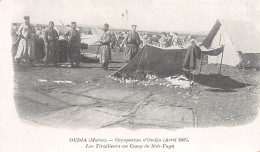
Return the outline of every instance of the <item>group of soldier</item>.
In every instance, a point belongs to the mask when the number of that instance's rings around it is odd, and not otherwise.
[[[21,64],[21,60],[25,59],[28,60],[31,66],[34,66],[35,56],[35,51],[34,53],[35,46],[35,42],[34,44],[36,33],[35,27],[30,23],[30,16],[24,16],[24,23],[21,24],[16,32],[12,32],[13,43],[12,52],[15,65],[19,68]],[[71,66],[75,68],[80,67],[80,54],[81,40],[80,31],[76,29],[77,26],[76,22],[71,22],[71,29],[64,33],[63,37],[67,42],[67,59]],[[48,67],[50,62],[54,62],[54,66],[57,66],[57,59],[59,34],[54,28],[54,21],[49,21],[49,27],[45,30],[43,35],[45,56],[44,59],[45,65],[43,66]],[[112,35],[109,31],[109,24],[105,23],[101,28],[104,32],[104,33],[99,42],[101,51],[100,52],[101,56],[99,61],[104,69],[108,69],[108,66],[111,61],[111,49],[110,44],[112,41]],[[139,35],[136,31],[136,25],[132,25],[132,30],[125,35],[123,42],[119,47],[123,48],[125,44],[125,60],[126,62],[130,61],[137,52],[141,42]]]
[[[184,37],[185,36],[179,36],[179,34],[175,32],[170,33],[162,32],[162,34],[160,35],[149,35],[145,33],[143,34],[141,34],[141,39],[144,43],[142,44],[148,44],[163,48],[171,47],[176,46],[183,47],[183,45],[187,44],[193,38],[192,36],[188,36]]]
[[[116,44],[120,49],[124,48],[124,53],[125,61],[128,62],[135,56],[139,49],[141,47],[147,44],[158,46],[162,48],[173,46],[182,46],[183,42],[176,32],[172,35],[164,32],[159,39],[157,35],[148,36],[146,33],[140,33],[136,32],[137,25],[131,25],[131,30],[123,36],[124,38],[122,43]],[[21,60],[25,59],[29,62],[31,66],[34,66],[35,56],[35,37],[37,36],[36,31],[34,27],[30,22],[30,16],[24,16],[24,23],[21,24],[16,32],[12,32],[13,42],[12,49],[12,53],[15,65],[19,68],[21,63]],[[80,60],[81,38],[81,34],[79,30],[77,30],[77,26],[76,22],[71,22],[71,29],[67,31],[63,34],[63,38],[67,41],[67,59],[71,66],[71,67],[76,68],[80,67]],[[44,67],[48,67],[51,62],[57,67],[58,45],[59,36],[58,32],[54,28],[54,22],[50,21],[47,30],[46,28],[43,35],[45,56],[43,60],[45,63]],[[107,70],[109,65],[111,61],[111,46],[113,43],[113,34],[109,30],[109,24],[105,23],[101,28],[104,32],[99,42],[100,44],[100,53],[101,55],[99,60],[101,64],[103,69]]]

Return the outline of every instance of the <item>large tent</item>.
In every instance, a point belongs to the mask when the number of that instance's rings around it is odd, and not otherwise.
[[[140,76],[140,74],[150,74],[155,75],[159,77],[166,77],[182,73],[182,67],[187,50],[187,48],[176,47],[162,48],[148,44],[146,44],[130,61],[116,72],[112,75],[114,76],[128,78],[136,78],[136,76]],[[216,55],[220,54],[223,50],[224,46],[220,46],[220,47],[210,49],[202,48],[201,46],[201,50],[203,54],[208,55]]]
[[[205,39],[200,45],[208,49],[215,48],[224,45],[224,49],[223,53],[216,56],[208,56],[208,63],[221,63],[222,57],[223,57],[222,63],[228,65],[234,66],[249,67],[260,67],[260,36],[255,28],[252,23],[246,22],[230,21],[222,20],[217,20],[215,24]]]
[[[180,73],[182,70],[183,59],[184,59],[186,53],[186,49],[178,48],[180,49],[170,48],[161,48],[147,44],[125,65],[115,73],[113,74],[114,76],[131,77],[135,76],[135,74],[141,71],[142,72],[146,74],[151,74],[155,75],[159,77],[165,77],[170,76],[174,74]]]

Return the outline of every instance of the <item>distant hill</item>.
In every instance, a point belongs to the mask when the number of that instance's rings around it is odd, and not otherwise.
[[[102,32],[98,27],[97,25],[91,25],[81,24],[77,24],[77,28],[78,27],[83,31],[87,31],[85,30],[91,29],[93,31],[93,35],[95,33],[99,33],[100,35],[100,31],[102,34]],[[175,32],[182,35],[188,35],[201,36],[205,36],[207,35],[209,31],[173,31]],[[155,31],[143,30],[139,30],[137,29],[138,32],[145,32],[152,35],[161,35],[162,33],[163,32],[168,32],[170,31]],[[130,31],[130,29],[126,29],[110,27],[110,31],[116,31],[121,32]],[[46,24],[38,24],[32,23],[34,25],[36,25],[47,28],[49,26]],[[61,27],[63,26],[58,24],[55,26],[59,26]],[[18,23],[19,26],[22,23]],[[101,24],[100,26],[102,26]]]

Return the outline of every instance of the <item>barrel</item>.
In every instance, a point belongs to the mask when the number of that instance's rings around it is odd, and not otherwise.
[[[58,49],[57,58],[58,63],[66,63],[68,61],[67,56],[67,50],[68,52],[67,48],[67,44],[68,44],[66,40],[62,39],[64,40],[58,40],[58,47],[59,45]]]

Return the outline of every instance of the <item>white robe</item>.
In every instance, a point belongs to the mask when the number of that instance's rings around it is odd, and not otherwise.
[[[27,25],[24,23],[22,23],[19,28],[17,34],[18,32],[18,35],[22,36],[21,40],[20,40],[17,52],[14,58],[17,59],[23,58],[24,59],[34,60],[35,58],[34,48],[35,30],[33,25],[31,24]]]

